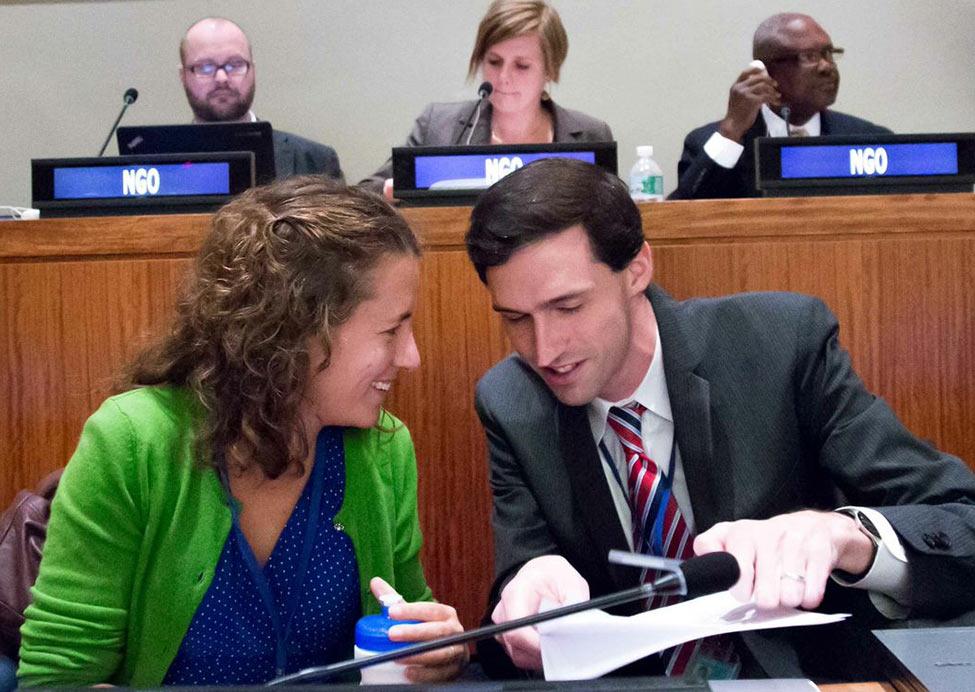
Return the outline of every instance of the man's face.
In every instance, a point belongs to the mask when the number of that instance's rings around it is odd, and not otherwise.
[[[805,119],[833,104],[837,97],[839,82],[839,73],[836,65],[826,51],[833,47],[830,36],[816,23],[807,17],[791,21],[780,35],[779,46],[774,49],[766,61],[769,73],[778,83],[783,103],[788,104],[795,114]],[[807,59],[814,53],[819,53],[818,58],[811,62]]]
[[[237,72],[229,76],[223,68],[208,76],[194,73],[191,68],[207,63],[222,66],[228,63],[244,61],[251,62],[251,52],[247,38],[237,26],[229,22],[217,20],[204,20],[190,29],[186,37],[183,64],[180,71],[181,80],[190,106],[197,120],[206,122],[243,120],[247,115],[253,102],[255,87],[255,71],[252,63],[243,76]]]
[[[640,356],[634,342],[646,341],[641,334],[642,318],[652,319],[647,313],[649,304],[642,295],[652,277],[652,263],[647,245],[623,270],[616,272],[594,258],[586,232],[581,226],[575,226],[517,250],[505,264],[487,269],[486,280],[494,308],[501,316],[506,333],[516,351],[543,379],[558,399],[569,405],[585,405],[597,397],[616,401],[631,394],[644,376],[650,360]],[[652,336],[649,343],[642,343],[644,352],[653,349]]]

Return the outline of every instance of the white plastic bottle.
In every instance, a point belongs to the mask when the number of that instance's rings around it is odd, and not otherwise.
[[[414,620],[396,620],[389,617],[388,609],[392,605],[403,600],[401,596],[393,594],[381,598],[381,614],[361,617],[356,626],[354,658],[359,659],[393,651],[410,645],[412,642],[393,642],[388,637],[388,631],[393,625],[412,624],[419,622]],[[406,667],[394,661],[361,668],[361,685],[378,684],[409,684],[410,682],[405,676]]]
[[[649,145],[636,146],[638,159],[631,169],[629,180],[629,188],[632,199],[637,202],[646,201],[660,201],[664,199],[663,190],[663,174],[661,168],[653,158],[653,147]]]

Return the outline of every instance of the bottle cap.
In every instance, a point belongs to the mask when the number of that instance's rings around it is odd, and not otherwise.
[[[399,594],[395,592],[387,593],[379,597],[380,606],[387,609],[392,606],[399,603],[405,602],[405,599]]]
[[[653,156],[654,150],[652,145],[638,145],[636,149],[638,157],[643,158],[649,158]]]
[[[403,648],[416,642],[394,642],[389,639],[388,632],[391,627],[402,624],[416,624],[420,622],[416,620],[398,620],[390,618],[388,612],[389,605],[383,604],[380,615],[371,615],[360,618],[356,624],[355,645],[362,650],[382,653]]]

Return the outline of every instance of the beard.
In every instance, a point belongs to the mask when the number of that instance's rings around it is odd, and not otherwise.
[[[255,88],[255,83],[251,82],[247,92],[242,93],[237,89],[229,85],[221,87],[214,86],[202,99],[193,94],[189,88],[185,88],[187,99],[196,119],[205,122],[222,122],[242,120],[250,110],[254,98]]]

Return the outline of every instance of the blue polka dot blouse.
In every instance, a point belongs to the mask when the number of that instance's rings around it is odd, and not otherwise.
[[[323,428],[317,439],[314,469],[265,566],[259,568],[236,520],[221,553],[213,580],[164,679],[164,685],[236,685],[261,684],[281,674],[351,658],[355,624],[361,613],[358,570],[351,540],[332,524],[344,497],[345,469],[342,428]],[[318,504],[317,522],[311,515]],[[307,533],[318,524],[313,536]],[[273,602],[273,615],[267,601]]]

